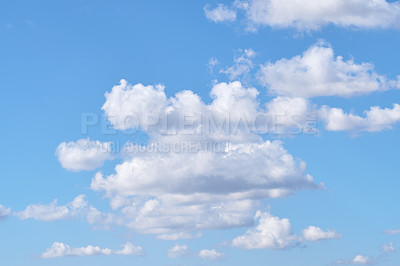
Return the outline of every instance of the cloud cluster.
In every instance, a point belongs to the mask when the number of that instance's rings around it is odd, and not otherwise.
[[[215,83],[210,93],[213,102],[208,104],[204,103],[199,96],[191,91],[180,91],[173,97],[167,98],[161,86],[145,86],[141,84],[132,85],[122,79],[120,85],[114,86],[111,92],[106,93],[106,101],[102,108],[111,124],[118,130],[139,129],[145,131],[151,138],[150,143],[161,141],[165,143],[174,143],[183,141],[190,142],[196,141],[221,142],[221,141],[238,143],[257,142],[261,140],[259,133],[270,133],[277,122],[282,128],[291,126],[277,121],[277,116],[288,115],[286,116],[296,115],[300,117],[313,110],[308,100],[299,98],[279,97],[268,102],[265,106],[261,106],[258,100],[259,93],[257,89],[244,87],[241,82],[222,83]]]
[[[297,235],[292,232],[292,227],[289,219],[276,217],[267,212],[257,211],[255,218],[258,222],[257,226],[248,230],[244,234],[237,237],[232,240],[232,244],[233,246],[245,249],[285,249],[293,247],[305,241],[319,241],[325,239],[341,238],[342,235],[333,230],[323,231],[320,227],[310,226],[303,230],[303,237]]]
[[[62,257],[75,256],[83,256],[106,255],[124,255],[143,256],[147,255],[143,248],[139,246],[135,246],[131,243],[127,243],[123,245],[121,250],[114,251],[110,249],[106,248],[101,248],[97,246],[88,245],[87,247],[72,248],[68,245],[60,242],[54,242],[52,246],[46,250],[42,255],[41,253],[41,258],[45,258],[45,259]]]
[[[108,142],[92,141],[88,139],[80,139],[75,142],[63,142],[57,147],[56,151],[56,155],[63,168],[72,171],[76,171],[76,172],[84,170],[88,171],[93,170],[102,166],[106,160],[110,160],[113,158],[112,154],[112,150],[111,143]]]
[[[207,18],[215,22],[232,21],[236,19],[236,12],[243,11],[247,24],[247,30],[254,31],[260,27],[267,26],[275,28],[293,28],[303,31],[317,30],[326,25],[334,25],[340,27],[348,27],[368,29],[375,28],[398,28],[400,17],[400,4],[398,1],[394,2],[388,2],[385,0],[323,0],[325,1],[311,0],[296,1],[290,0],[236,0],[230,8],[221,4],[212,11],[205,8]],[[235,14],[235,16],[224,16],[225,13]],[[214,16],[207,15],[213,11]]]
[[[173,97],[167,99],[162,86],[131,85],[123,79],[119,85],[114,86],[111,92],[106,93],[106,101],[102,108],[112,125],[117,129],[123,130],[139,128],[147,133],[150,138],[148,145],[141,151],[124,149],[124,161],[115,167],[115,173],[105,176],[99,171],[92,180],[91,189],[98,191],[104,191],[114,209],[119,209],[130,221],[127,225],[131,228],[144,233],[160,234],[162,238],[186,237],[192,231],[247,226],[252,224],[252,216],[260,200],[273,197],[282,197],[303,189],[317,189],[321,188],[306,171],[305,163],[289,154],[280,141],[263,141],[257,131],[269,131],[268,123],[275,122],[276,115],[284,115],[291,112],[307,112],[309,106],[307,100],[299,99],[277,98],[270,102],[263,108],[257,101],[258,91],[253,88],[245,88],[240,82],[224,83],[216,83],[210,93],[213,102],[207,104],[202,101],[199,96],[190,91],[179,92]],[[199,142],[207,145],[196,150],[189,149],[194,144],[198,147]],[[280,124],[284,129],[294,125],[281,120]],[[216,144],[221,145],[219,150],[214,148]],[[170,147],[179,147],[171,151]],[[291,106],[285,103],[296,103]]]
[[[375,257],[372,256],[356,255],[353,259],[349,260],[338,260],[333,264],[338,264],[343,265],[341,264],[348,265],[373,265],[377,264],[381,261],[386,260],[389,253],[397,252],[396,251],[396,250],[393,243],[391,242],[387,244],[383,244],[381,247],[381,251],[379,255]]]
[[[23,220],[32,219],[44,221],[51,221],[74,218],[82,212],[82,210],[86,208],[88,204],[85,199],[85,195],[79,195],[71,202],[64,205],[58,205],[57,200],[55,200],[48,204],[32,204],[27,206],[25,210],[15,213],[19,219]]]
[[[168,240],[188,239],[192,239],[195,238],[200,237],[203,235],[200,233],[194,235],[189,233],[184,232],[180,232],[178,233],[166,234],[162,234],[157,236],[157,239]]]

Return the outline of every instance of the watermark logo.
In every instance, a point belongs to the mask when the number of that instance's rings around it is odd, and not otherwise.
[[[100,116],[94,113],[83,113],[81,123],[81,133],[86,136],[91,128],[96,127],[100,127],[101,134],[108,135],[116,135],[118,130],[127,135],[134,135],[139,132],[143,131],[150,135],[179,135],[230,136],[249,134],[254,134],[261,135],[265,134],[284,135],[298,135],[300,134],[313,135],[317,133],[317,113],[295,114],[265,114],[261,113],[251,117],[246,114],[225,114],[221,116],[199,113],[175,113],[167,115],[147,114],[107,115]]]

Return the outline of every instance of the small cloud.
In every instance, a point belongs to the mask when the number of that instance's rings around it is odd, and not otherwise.
[[[395,252],[396,250],[393,243],[391,242],[388,244],[383,244],[381,248],[382,248],[382,252],[386,253]]]
[[[123,245],[121,250],[113,252],[115,253],[113,254],[123,255],[127,255],[142,256],[146,256],[146,251],[140,246],[134,246],[132,243],[128,242]]]
[[[383,232],[383,233],[391,235],[398,234],[400,234],[400,228],[398,229],[388,229]]]
[[[180,245],[176,244],[176,245],[168,250],[167,249],[167,254],[169,258],[176,259],[182,257],[187,257],[191,255],[192,253],[188,247],[187,245]]]
[[[145,256],[146,253],[141,246],[135,246],[131,243],[127,243],[123,245],[121,250],[113,251],[108,248],[101,248],[97,246],[88,245],[87,247],[72,248],[68,245],[60,242],[54,242],[52,246],[46,250],[42,255],[41,253],[41,257],[46,259],[51,258],[55,258],[73,256],[83,256],[106,255],[126,255],[141,256]]]
[[[199,252],[199,257],[200,257],[205,260],[220,260],[224,258],[225,258],[225,254],[217,251],[214,249],[210,250],[204,249]]]
[[[353,259],[349,260],[338,260],[333,264],[346,265],[370,265],[375,264],[375,263],[372,257],[365,256],[361,255],[356,255]]]
[[[305,239],[305,240],[313,242],[327,239],[333,239],[340,238],[343,236],[342,235],[334,230],[331,230],[323,231],[321,228],[313,226],[309,226],[309,227],[303,230],[302,232]]]
[[[94,207],[88,204],[85,198],[85,195],[81,194],[72,201],[64,205],[59,205],[56,199],[48,204],[31,204],[27,206],[25,210],[13,213],[21,220],[26,220],[31,219],[50,222],[51,221],[74,219],[81,217],[84,217],[88,223],[93,225],[97,228],[107,228],[111,224],[120,224],[121,221],[115,217],[116,216],[110,213],[105,213],[101,212]]]
[[[217,23],[222,22],[232,22],[236,20],[236,11],[229,8],[222,4],[218,4],[218,5],[215,9],[210,9],[209,5],[204,6],[204,11],[207,18],[208,19],[212,21]]]
[[[9,30],[15,29],[15,26],[14,25],[10,23],[6,23],[5,28]]]

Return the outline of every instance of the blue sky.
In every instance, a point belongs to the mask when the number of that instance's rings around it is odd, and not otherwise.
[[[0,87],[3,98],[0,108],[3,119],[0,142],[3,148],[0,193],[0,265],[306,265],[398,265],[400,260],[398,252],[400,227],[398,163],[400,108],[399,35],[400,3],[395,1],[304,0],[299,6],[290,1],[265,0],[233,1],[150,1],[0,1]],[[180,117],[188,115],[188,127],[205,125],[192,114],[215,118],[218,123],[228,117],[237,130],[187,132]],[[127,152],[121,148],[129,141],[149,148],[159,145],[180,146],[179,151]],[[224,151],[207,150],[195,151],[182,150],[184,146],[199,143],[228,145]],[[148,120],[155,117],[175,129],[175,134],[165,134],[164,124]],[[87,126],[87,115],[97,118],[99,123]],[[127,117],[140,119],[140,126],[128,123]],[[269,127],[255,123],[257,116],[266,120]],[[171,120],[164,120],[167,114],[172,114]],[[240,124],[244,117],[249,124]]]

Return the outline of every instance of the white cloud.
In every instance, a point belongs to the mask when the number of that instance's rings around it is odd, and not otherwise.
[[[220,152],[208,152],[194,153],[188,152],[149,154],[138,154],[134,157],[116,166],[116,173],[105,178],[99,172],[92,181],[91,187],[96,190],[104,190],[109,193],[125,196],[141,195],[146,196],[161,196],[177,193],[187,195],[198,193],[217,195],[224,199],[226,194],[236,194],[236,199],[247,198],[258,198],[263,194],[267,197],[274,197],[274,192],[281,190],[283,195],[302,188],[314,188],[318,187],[313,181],[312,177],[305,173],[305,164],[295,159],[284,149],[279,141],[268,141],[255,144],[232,144]],[[169,179],[168,184],[164,181]]]
[[[388,229],[384,231],[385,234],[389,234],[392,235],[396,234],[400,234],[400,228],[398,229]]]
[[[87,202],[85,199],[85,195],[79,195],[71,202],[65,205],[58,205],[57,200],[55,200],[49,204],[42,205],[38,204],[32,204],[28,206],[24,211],[14,213],[22,220],[30,219],[34,219],[44,221],[52,221],[64,219],[70,219],[75,217],[80,214],[83,209],[87,206]]]
[[[265,110],[257,100],[259,93],[255,88],[245,88],[239,81],[228,83],[215,83],[210,93],[212,100],[211,104],[205,104],[198,95],[190,91],[179,91],[175,96],[167,99],[162,87],[144,86],[140,84],[133,85],[122,79],[120,85],[113,87],[111,92],[106,94],[106,101],[103,108],[108,119],[114,128],[122,130],[135,129],[142,129],[150,136],[152,141],[159,141],[171,143],[185,141],[193,142],[212,141],[244,142],[260,140],[259,136],[254,133],[264,126],[259,123],[263,118],[270,123],[274,122],[275,115],[281,115],[285,113],[302,116],[307,111],[312,111],[310,103],[306,100],[299,98],[277,98],[268,103]],[[298,104],[300,106],[288,106],[289,103]],[[268,129],[262,133],[269,133]]]
[[[237,237],[233,239],[232,244],[233,246],[242,248],[247,249],[283,249],[292,247],[299,242],[299,237],[298,237],[292,233],[292,228],[289,220],[285,218],[286,219],[281,219],[278,217],[272,216],[271,214],[258,211],[255,218],[259,220],[259,224],[254,228],[250,229],[243,235]]]
[[[116,254],[121,255],[131,255],[140,256],[144,256],[147,254],[141,246],[134,246],[132,243],[128,242],[123,245],[121,250],[113,252]]]
[[[304,239],[311,242],[316,241],[318,241],[328,239],[333,239],[340,238],[343,236],[342,235],[334,230],[331,230],[323,231],[321,228],[313,226],[310,226],[308,227],[302,231]]]
[[[164,87],[160,85],[154,86],[145,86],[141,84],[137,84],[133,86],[123,79],[122,78],[119,85],[113,87],[111,92],[106,92],[105,97],[106,97],[106,101],[102,107],[108,119],[115,129],[122,130],[138,127],[146,130],[153,124],[150,115],[159,115],[164,111],[167,104],[167,99],[164,91]],[[137,124],[139,120],[140,125]]]
[[[13,213],[21,220],[33,219],[43,221],[51,221],[71,219],[75,219],[80,217],[85,218],[88,223],[92,224],[96,227],[102,227],[106,228],[109,224],[120,224],[121,220],[116,218],[115,216],[109,213],[103,213],[98,210],[92,206],[89,205],[85,198],[85,195],[81,194],[72,201],[64,205],[59,205],[56,200],[55,200],[48,204],[32,204],[26,207],[26,209],[22,211]]]
[[[210,58],[207,64],[208,70],[209,68],[210,73],[213,73],[214,71],[215,66],[219,64],[219,62],[217,58],[211,57],[213,58]]]
[[[227,7],[226,6],[222,4],[218,4],[217,8],[212,8],[208,5],[205,6],[204,9],[205,14],[208,19],[214,22],[231,22],[236,20],[236,11]]]
[[[320,227],[310,226],[302,231],[303,237],[298,236],[292,232],[292,227],[289,219],[285,218],[281,219],[266,212],[257,211],[255,218],[258,222],[258,225],[248,230],[244,234],[237,237],[232,240],[232,244],[233,246],[245,249],[285,249],[293,247],[305,241],[318,241],[326,239],[341,238],[341,235],[334,230],[323,231]]]
[[[110,122],[118,129],[142,128],[150,137],[149,144],[142,150],[132,150],[129,144],[124,151],[124,161],[115,167],[115,173],[107,176],[99,172],[92,180],[91,186],[92,190],[103,191],[109,197],[111,206],[116,209],[120,208],[129,221],[127,226],[143,233],[157,234],[172,239],[196,231],[227,228],[251,225],[255,209],[261,199],[276,197],[283,197],[301,189],[317,189],[321,188],[306,171],[305,163],[289,154],[279,141],[263,141],[256,131],[255,122],[260,115],[272,122],[275,112],[280,115],[289,112],[307,112],[309,104],[307,100],[283,98],[276,99],[262,108],[257,100],[258,92],[255,88],[244,88],[240,82],[224,83],[215,83],[210,94],[213,102],[205,104],[199,96],[190,91],[178,92],[175,97],[167,98],[161,87],[144,86],[139,84],[133,86],[122,80],[120,85],[114,86],[111,92],[106,94],[106,101],[103,108]],[[193,131],[181,125],[182,115],[195,114],[190,117]],[[288,108],[285,103],[296,103],[295,107]],[[213,125],[208,124],[204,118],[212,118]],[[189,149],[193,143],[198,150]],[[133,116],[135,123],[127,122]],[[198,147],[202,143],[209,148]],[[152,114],[153,122],[147,114]],[[216,143],[221,148],[215,149]]]
[[[11,208],[7,208],[2,205],[0,205],[0,220],[4,219],[9,216],[11,212]]]
[[[199,230],[224,228],[249,225],[253,211],[259,199],[284,196],[292,193],[297,190],[307,188],[314,189],[318,188],[311,177],[305,173],[305,164],[294,159],[282,146],[280,142],[273,142],[268,141],[258,144],[248,144],[232,145],[224,152],[206,152],[192,153],[188,152],[148,154],[139,154],[117,166],[115,174],[105,177],[99,172],[92,181],[91,188],[95,190],[104,190],[108,196],[135,197],[144,201],[136,203],[130,217],[133,219],[130,226],[142,232],[162,234],[171,233],[178,228],[182,230]]]
[[[290,59],[283,58],[273,63],[268,63],[262,66],[258,74],[261,84],[267,87],[270,92],[275,94],[293,97],[303,97],[307,98],[319,96],[333,96],[350,97],[370,93],[376,91],[381,91],[397,87],[396,82],[387,80],[384,76],[380,75],[375,72],[372,64],[368,63],[357,64],[352,60],[345,61],[341,56],[335,57],[332,48],[320,43],[311,47],[301,55],[298,55]]]
[[[334,263],[336,264],[351,265],[371,265],[375,264],[375,262],[373,258],[368,256],[358,255],[356,255],[353,259],[349,260],[338,260]]]
[[[256,127],[262,130],[259,132],[272,132],[276,134],[290,135],[303,134],[316,134],[317,111],[316,106],[307,99],[297,97],[295,98],[278,96],[265,104],[266,110],[264,119],[269,120],[268,125],[271,125],[269,129],[264,130],[260,127]]]
[[[392,108],[385,108],[383,109],[377,106],[370,107],[370,110],[364,111],[365,118],[351,113],[345,113],[342,109],[338,108],[333,108],[326,106],[322,107],[319,112],[319,117],[324,121],[326,129],[332,131],[352,131],[359,132],[363,131],[372,132],[376,132],[392,128],[394,124],[400,122],[400,104],[394,104]]]
[[[370,257],[359,255],[357,255],[353,258],[352,263],[355,264],[367,265],[372,263],[372,259]]]
[[[41,258],[52,258],[72,256],[83,256],[106,255],[114,255],[112,254],[121,255],[126,255],[145,256],[146,253],[141,246],[135,246],[131,243],[127,243],[123,245],[121,250],[115,251],[110,250],[112,249],[105,248],[101,248],[97,246],[88,245],[87,247],[70,248],[70,246],[60,242],[54,242],[52,246],[45,251],[41,256]]]
[[[104,249],[98,248],[100,247],[88,245],[87,247],[71,248],[71,247],[63,243],[59,242],[54,242],[52,246],[44,252],[41,256],[43,258],[53,258],[71,256],[83,256],[104,255],[111,255],[112,251],[111,250],[106,248]]]
[[[225,258],[225,254],[217,251],[214,249],[210,250],[204,249],[200,251],[198,255],[205,260],[219,260]]]
[[[176,259],[180,257],[183,257],[190,256],[192,253],[188,247],[187,245],[180,245],[176,244],[176,245],[168,250],[167,251],[168,258],[169,257],[173,259]]]
[[[110,213],[105,213],[101,212],[94,207],[90,206],[84,211],[83,215],[85,216],[88,223],[94,225],[95,228],[99,228],[108,229],[110,225],[116,224],[118,225],[122,223],[122,220],[114,215]]]
[[[86,170],[88,171],[93,170],[102,166],[106,160],[110,160],[113,158],[112,154],[112,150],[111,143],[108,142],[92,141],[88,139],[81,139],[75,142],[70,142],[68,143],[64,142],[59,145],[56,150],[56,155],[63,168],[73,171],[79,171]]]
[[[115,129],[123,130],[135,128],[142,129],[153,138],[160,135],[173,134],[191,133],[190,139],[195,135],[191,132],[185,132],[182,121],[185,116],[192,115],[191,120],[186,122],[193,122],[194,126],[190,129],[199,130],[205,130],[210,128],[205,124],[200,124],[203,118],[215,119],[219,123],[218,119],[225,119],[229,113],[231,123],[236,123],[245,116],[249,119],[254,118],[257,114],[257,108],[258,104],[256,100],[258,92],[255,88],[244,88],[240,82],[224,83],[219,83],[215,84],[210,94],[213,99],[211,104],[207,105],[201,101],[200,97],[191,91],[184,91],[178,92],[175,96],[168,99],[164,92],[164,88],[160,86],[144,86],[140,84],[133,85],[129,84],[125,80],[121,80],[120,85],[113,87],[111,92],[106,94],[106,101],[102,108],[105,112],[108,119]],[[202,138],[210,137],[203,133],[210,133],[211,138],[214,132],[202,132]],[[227,137],[233,137],[231,133],[223,131]],[[237,109],[232,108],[235,104]]]
[[[400,17],[400,5],[398,1],[390,3],[384,0],[326,0],[322,1],[316,0],[305,0],[301,1],[285,0],[237,0],[234,4],[235,8],[243,10],[247,20],[248,30],[255,31],[258,27],[267,26],[275,28],[294,28],[300,30],[316,30],[324,26],[332,24],[340,27],[369,29],[372,28],[398,28]]]
[[[191,251],[187,245],[182,245],[174,244],[176,245],[167,250],[167,256],[170,258],[174,259],[191,256],[196,254],[192,251]],[[219,260],[224,258],[226,254],[216,251],[215,249],[211,250],[203,249],[198,254],[198,256],[205,260]]]
[[[11,30],[15,29],[15,26],[11,23],[7,23],[6,22],[5,27],[7,30]]]
[[[382,246],[382,250],[384,253],[395,252],[396,250],[393,243],[391,242],[388,244],[383,244]]]

